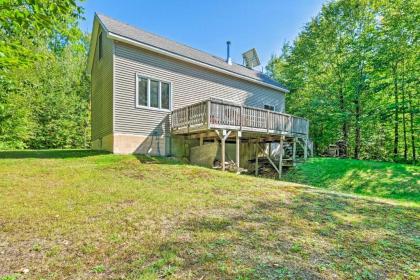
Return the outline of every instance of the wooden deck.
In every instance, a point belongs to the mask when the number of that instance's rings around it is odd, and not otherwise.
[[[264,156],[281,178],[282,166],[293,166],[296,160],[296,150],[297,144],[302,145],[304,153],[303,158],[306,159],[310,142],[308,138],[309,126],[309,120],[283,113],[252,107],[239,105],[226,101],[214,99],[210,99],[175,110],[171,112],[171,130],[174,135],[188,135],[190,139],[199,137],[201,147],[205,140],[217,142],[221,144],[221,158],[222,170],[225,170],[226,141],[235,141],[236,145],[236,163],[237,171],[240,172],[240,144],[244,141],[255,145],[255,174],[258,175],[260,156]],[[272,157],[271,152],[266,151],[266,147],[271,151],[271,147],[272,143],[278,143],[280,152],[279,157],[277,161]],[[293,149],[292,156],[290,159],[284,157],[285,153],[284,145],[286,141],[291,141]]]
[[[224,101],[210,99],[172,111],[171,118],[171,129],[173,134],[192,134],[212,130],[225,130],[247,132],[275,135],[282,135],[286,136],[307,138],[309,129],[309,121],[303,118],[283,113],[253,107],[243,106]]]

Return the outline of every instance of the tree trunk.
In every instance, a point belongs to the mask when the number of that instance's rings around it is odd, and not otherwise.
[[[346,115],[344,121],[343,119],[342,130],[342,135],[343,139],[346,143],[344,150],[345,155],[347,156],[347,152],[348,138],[349,133],[348,132],[349,128],[347,120],[347,116]],[[342,113],[345,113],[345,101],[342,84],[341,82],[339,95],[340,101],[340,108]]]
[[[410,115],[410,131],[411,137],[412,155],[412,161],[414,165],[416,162],[416,150],[415,141],[414,122],[414,117],[415,119],[414,113],[414,109],[411,91],[409,89],[408,94],[409,101]]]
[[[402,74],[402,82],[401,86],[402,98],[402,109],[401,107],[402,113],[403,131],[404,151],[404,160],[407,161],[408,155],[407,157],[408,151],[407,139],[406,124],[406,113],[405,94],[405,79],[404,81],[405,75],[405,66],[403,61]]]
[[[358,92],[355,101],[354,100],[355,105],[355,120],[356,118],[355,127],[355,144],[354,157],[355,159],[359,159],[360,158],[361,138],[360,118],[361,112],[360,95]]]
[[[397,62],[393,67],[394,88],[394,90],[395,108],[394,119],[394,143],[393,152],[394,160],[397,160],[398,154],[399,134],[399,125],[398,121],[399,115],[398,93],[397,66]]]
[[[354,156],[355,160],[360,158],[361,144],[361,127],[360,123],[361,117],[361,94],[363,89],[364,83],[364,71],[363,62],[361,62],[360,68],[360,72],[359,81],[356,90],[356,95],[354,100],[355,108],[355,143]]]

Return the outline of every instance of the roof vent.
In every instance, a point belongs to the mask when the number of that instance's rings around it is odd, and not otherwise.
[[[227,46],[227,57],[226,62],[230,65],[232,65],[232,58],[230,56],[230,46],[231,42],[229,41],[226,42]]]
[[[251,69],[255,67],[260,65],[260,61],[259,59],[255,48],[252,49],[242,54],[243,59],[243,63],[246,67]]]

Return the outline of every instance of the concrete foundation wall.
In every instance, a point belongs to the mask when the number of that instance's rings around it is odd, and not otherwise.
[[[218,158],[218,153],[220,153],[219,149],[219,145],[216,143],[208,143],[210,144],[205,144],[201,146],[196,146],[191,148],[190,151],[190,163],[195,164],[207,167],[212,167],[215,159]]]
[[[93,141],[92,140],[91,148],[94,150],[103,150],[111,152],[113,152],[113,134],[109,134],[105,136],[100,138]]]
[[[168,137],[162,136],[144,136],[140,135],[118,134],[114,134],[114,141],[113,152],[117,154],[146,154],[158,156],[164,156],[169,155],[170,150],[169,147],[170,142]]]
[[[92,141],[92,150],[104,150],[118,154],[147,154],[157,156],[166,156],[170,154],[170,146],[171,140],[169,137],[161,136],[144,136],[140,135],[118,134],[110,134],[100,138]]]
[[[97,139],[95,141],[94,139],[91,143],[91,149],[94,150],[101,150],[101,140]]]
[[[189,149],[187,141],[184,136],[172,136],[171,139],[170,143],[171,147],[171,155],[176,157],[181,158],[187,157],[187,150]]]

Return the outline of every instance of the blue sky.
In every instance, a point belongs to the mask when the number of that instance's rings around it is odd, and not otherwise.
[[[147,1],[141,0],[86,0],[82,5],[85,9],[85,20],[80,24],[83,31],[91,31],[93,16],[95,12],[101,13],[121,21],[179,42],[224,58],[226,54],[226,40],[232,41],[231,52],[233,60],[238,63],[242,63],[242,53],[255,47],[264,66],[273,54],[278,54],[284,42],[293,40],[309,20],[319,12],[325,0],[195,0],[151,0]]]

